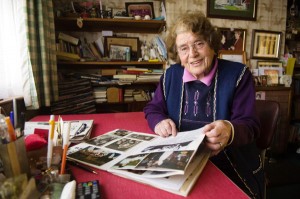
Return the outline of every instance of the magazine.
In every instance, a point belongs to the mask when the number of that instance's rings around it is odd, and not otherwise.
[[[183,132],[179,132],[175,137],[171,136],[167,138],[163,138],[157,135],[131,131],[124,129],[116,129],[69,148],[67,158],[99,169],[105,170],[114,174],[163,189],[170,192],[186,196],[189,192],[205,165],[210,155],[209,151],[204,148],[202,142],[205,136],[201,129]]]
[[[67,123],[65,122],[69,122],[71,123],[70,132],[70,142],[73,143],[78,143],[89,139],[92,129],[94,121],[92,120],[79,120],[63,121],[60,117],[56,123],[55,122],[54,139],[54,143],[58,143],[58,140],[62,137],[62,133],[66,131],[67,126],[63,124]],[[25,121],[24,131],[24,135],[28,135],[36,133],[41,133],[48,134],[49,128],[49,122],[41,121],[36,122],[28,121],[26,123]]]

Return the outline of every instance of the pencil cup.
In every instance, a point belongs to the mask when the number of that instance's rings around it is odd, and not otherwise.
[[[27,173],[27,177],[30,177],[30,172],[28,160],[26,153],[25,143],[24,140],[24,136],[23,136],[14,141],[7,144],[0,144],[0,152],[1,150],[0,157],[2,163],[4,175],[7,177],[14,177],[19,175],[23,173]]]

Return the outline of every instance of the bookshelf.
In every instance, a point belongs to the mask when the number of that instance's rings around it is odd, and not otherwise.
[[[58,69],[81,69],[83,68],[88,69],[100,69],[98,68],[105,69],[116,68],[120,68],[123,66],[133,66],[147,68],[151,68],[156,69],[154,68],[159,68],[163,67],[165,63],[163,62],[140,62],[136,61],[124,62],[122,61],[118,62],[114,61],[108,62],[98,62],[94,61],[90,62],[86,62],[74,61],[76,62],[70,61],[72,62],[65,61],[61,61],[59,62],[58,63]]]
[[[122,19],[118,19],[104,18],[106,19],[98,18],[87,18],[83,19],[83,27],[79,28],[77,25],[77,18],[67,17],[61,17],[55,19],[55,24],[56,30],[65,31],[79,31],[98,32],[104,30],[110,30],[114,32],[123,33],[140,33],[157,34],[161,32],[165,29],[166,22],[162,20],[142,20]]]
[[[83,19],[83,24],[82,28],[77,27],[77,18],[67,17],[57,17],[55,20],[55,30],[57,33],[62,32],[67,34],[73,32],[100,32],[103,30],[110,30],[116,33],[130,33],[153,34],[158,34],[165,30],[166,22],[162,20],[140,20],[101,18],[87,18]],[[133,66],[137,68],[147,68],[152,70],[157,69],[164,69],[166,63],[162,61],[155,62],[141,61],[90,61],[66,61],[58,60],[57,66],[59,75],[68,72],[78,72],[89,73],[98,72],[104,69],[113,69],[122,70],[124,67]],[[109,103],[105,102],[100,103],[96,103],[96,112],[102,113],[109,112],[125,112],[142,111],[147,101],[134,101],[130,102],[118,101],[120,102]],[[147,91],[154,91],[157,85],[158,79],[151,81],[120,85],[113,83],[102,84],[92,83],[93,88],[102,86],[111,87],[115,86],[123,90],[123,95],[126,88],[127,89],[144,89]]]

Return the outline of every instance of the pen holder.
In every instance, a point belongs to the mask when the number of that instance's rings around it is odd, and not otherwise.
[[[1,153],[0,154],[0,158],[2,162],[5,177],[14,177],[19,175],[23,173],[27,173],[27,177],[30,177],[30,172],[28,160],[26,153],[25,143],[24,140],[24,136],[23,136],[12,142],[5,144],[0,144],[0,149]]]

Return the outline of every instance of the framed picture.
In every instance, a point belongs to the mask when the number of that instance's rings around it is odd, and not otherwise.
[[[283,63],[282,62],[270,61],[257,61],[257,67],[283,67]]]
[[[279,59],[280,53],[280,48],[282,37],[282,33],[280,32],[273,31],[257,30],[253,30],[252,37],[252,41],[251,58],[258,58],[269,59]]]
[[[282,74],[282,70],[279,70],[279,68],[273,67],[263,67],[259,69],[259,73],[261,78],[266,77],[267,79],[267,85],[278,85],[279,83],[279,79]]]
[[[153,2],[125,2],[126,11],[129,17],[140,16],[142,20],[146,15],[149,15],[151,20],[152,19],[155,18],[154,11]]]
[[[219,58],[222,59],[228,60],[236,62],[240,62],[241,63],[246,64],[246,55],[245,51],[234,51],[226,50],[222,50],[220,51],[219,52]]]
[[[222,41],[221,39],[222,45],[222,49],[225,50],[241,51],[245,51],[246,41],[246,29],[238,29],[222,28],[218,28],[219,31],[222,35]]]
[[[140,45],[139,38],[137,37],[119,37],[107,36],[105,37],[104,38],[104,50],[105,56],[109,57],[110,51],[110,47],[113,43],[113,45],[122,46],[129,46],[131,51],[130,52],[130,60],[135,61],[137,61],[140,56]]]
[[[127,50],[128,52],[132,51],[129,49],[131,48],[130,46],[126,46],[110,44],[110,48],[109,57],[112,61],[126,61],[126,54]]]
[[[207,3],[207,17],[214,18],[230,19],[241,20],[245,20],[254,21],[256,20],[258,0],[249,0],[245,1],[239,0],[236,1],[232,0],[225,1],[215,0],[208,0]]]

